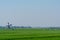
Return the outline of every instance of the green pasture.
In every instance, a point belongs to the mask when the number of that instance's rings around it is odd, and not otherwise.
[[[60,30],[53,30],[43,29],[31,28],[30,29],[26,28],[27,29],[0,29],[0,40],[60,40]]]

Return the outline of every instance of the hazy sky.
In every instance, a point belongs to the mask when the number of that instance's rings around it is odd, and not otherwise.
[[[8,21],[9,22],[12,23],[14,25],[27,26],[60,26],[60,0],[0,0],[0,25],[6,25]]]

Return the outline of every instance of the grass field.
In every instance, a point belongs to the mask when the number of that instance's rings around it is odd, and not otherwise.
[[[53,30],[41,29],[35,29],[29,28],[31,29],[13,29],[15,30],[9,29],[0,29],[0,40],[60,40],[60,30]]]

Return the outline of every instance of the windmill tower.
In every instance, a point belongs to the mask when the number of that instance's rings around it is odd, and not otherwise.
[[[10,30],[10,24],[9,21],[7,26]]]

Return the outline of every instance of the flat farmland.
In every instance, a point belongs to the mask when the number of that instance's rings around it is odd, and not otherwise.
[[[18,29],[13,29],[15,30],[11,29],[0,29],[0,40],[60,40],[60,30],[53,30],[43,29],[31,28],[27,28],[23,29],[25,28],[21,29],[22,28]]]

